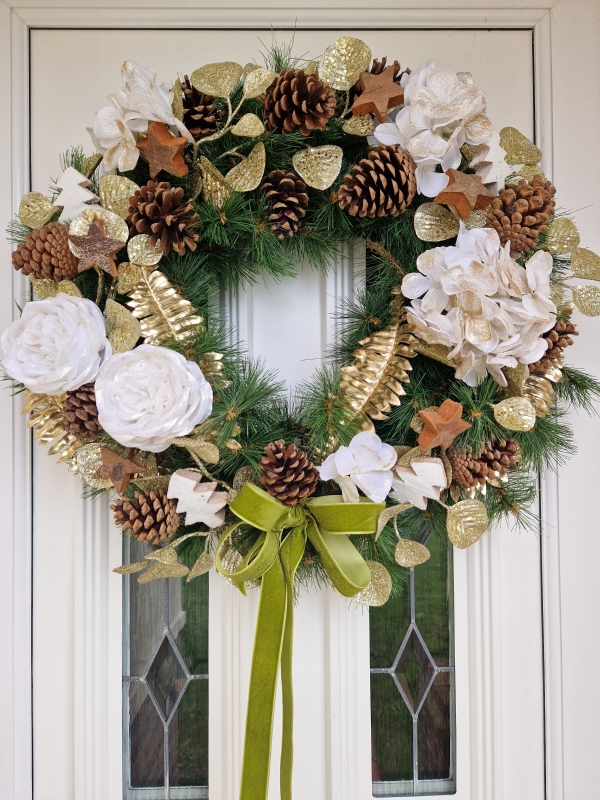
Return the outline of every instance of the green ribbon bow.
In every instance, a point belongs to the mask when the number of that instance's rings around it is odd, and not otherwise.
[[[308,537],[317,552],[335,588],[345,597],[352,597],[370,585],[370,572],[366,563],[349,539],[348,534],[375,534],[378,516],[385,506],[361,497],[359,503],[344,503],[341,494],[309,499],[294,507],[287,507],[255,485],[247,482],[229,506],[240,520],[223,533],[217,549],[216,568],[246,594],[246,582],[261,578],[261,591],[252,662],[240,794],[240,800],[267,800],[273,723],[277,676],[281,666],[283,722],[280,775],[280,800],[292,800],[293,724],[292,657],[294,591],[294,575],[303,555]],[[222,548],[233,531],[245,522],[263,532],[233,574],[225,571],[221,557]]]

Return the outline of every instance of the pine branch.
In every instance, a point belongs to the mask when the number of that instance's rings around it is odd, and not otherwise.
[[[573,406],[584,409],[589,415],[598,415],[598,409],[595,404],[600,400],[600,382],[594,377],[581,370],[565,365],[562,369],[562,380],[554,385],[557,400],[569,406]]]

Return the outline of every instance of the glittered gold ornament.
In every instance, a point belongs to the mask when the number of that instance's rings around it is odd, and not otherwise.
[[[495,420],[507,430],[525,431],[529,431],[535,426],[536,416],[535,409],[531,402],[526,397],[510,397],[493,406]]]
[[[69,236],[78,236],[85,237],[88,233],[90,226],[96,217],[102,222],[103,234],[107,239],[118,240],[126,243],[129,236],[129,229],[127,223],[119,216],[113,212],[112,212],[96,206],[85,211],[71,222],[69,229]],[[77,258],[81,258],[81,251],[69,238],[69,247],[73,253]]]
[[[270,85],[277,77],[277,73],[265,68],[259,67],[248,73],[244,81],[243,92],[243,96],[247,99],[259,97]]]
[[[116,289],[119,294],[127,294],[143,279],[144,275],[142,267],[138,264],[133,264],[129,262],[124,262],[118,265],[118,276]]]
[[[367,606],[376,607],[384,605],[387,601],[391,593],[392,585],[391,577],[387,569],[381,563],[367,559],[366,563],[369,569],[371,576],[371,582],[367,587],[352,598],[358,603]]]
[[[221,173],[212,164],[206,157],[200,156],[200,164],[203,180],[202,189],[203,199],[217,208],[221,209],[233,191],[231,186]]]
[[[98,442],[94,443],[86,444],[79,448],[76,453],[74,458],[74,462],[77,471],[85,482],[93,488],[102,489],[109,489],[113,486],[110,478],[94,478],[95,474],[102,466],[103,461],[102,457],[101,446]]]
[[[234,62],[220,62],[206,65],[194,71],[191,76],[190,81],[192,85],[196,90],[212,97],[218,97],[225,98],[229,96],[237,84],[243,73],[243,68],[238,64]]]
[[[106,300],[105,315],[107,334],[107,338],[111,344],[113,353],[119,353],[128,351],[134,348],[139,338],[141,338],[141,326],[139,321],[123,306],[110,298]]]
[[[212,556],[205,551],[199,557],[192,567],[187,577],[186,581],[188,582],[197,577],[210,571],[210,570],[214,564],[214,560]]]
[[[585,285],[572,287],[573,299],[576,306],[584,315],[592,317],[600,315],[600,288],[592,285]]]
[[[252,191],[258,187],[264,174],[266,159],[266,154],[265,147],[263,142],[259,142],[254,147],[246,159],[232,168],[224,178],[234,191],[243,192]]]
[[[342,37],[325,50],[319,62],[318,73],[320,80],[332,87],[339,90],[347,90],[356,83],[363,71],[368,70],[371,60],[371,51],[362,40],[351,37]]]
[[[600,281],[600,256],[586,248],[577,247],[571,253],[570,263],[573,275],[578,278]]]
[[[578,247],[580,242],[580,236],[576,226],[571,219],[563,218],[557,218],[552,222],[548,228],[546,240],[545,249],[554,254],[559,254],[570,253]]]
[[[304,68],[305,75],[318,74],[319,59],[315,59],[317,60],[312,60],[308,62]]]
[[[307,185],[320,190],[328,189],[338,176],[342,165],[343,152],[340,147],[333,145],[324,145],[324,146],[308,148],[295,153],[292,159],[293,166],[298,175],[304,180]]]
[[[129,214],[129,199],[140,187],[132,181],[123,176],[113,175],[104,175],[100,180],[100,185],[99,192],[101,206],[106,210],[113,212],[124,220]]]
[[[487,529],[488,525],[488,518],[486,508],[482,502],[472,499],[468,499],[457,503],[448,508],[446,525],[448,536],[453,545],[460,549],[465,549],[478,541]]]
[[[438,203],[431,202],[422,204],[415,213],[414,218],[414,226],[417,237],[423,241],[432,242],[444,241],[458,236],[460,224],[458,217],[453,214],[448,208]]]
[[[63,405],[66,395],[54,396],[34,393],[26,389],[24,393],[24,406],[21,413],[30,415],[27,424],[27,428],[33,428],[35,440],[44,445],[50,444],[48,455],[60,455],[59,463],[70,459],[81,445],[80,439],[65,430],[64,421]]]
[[[131,263],[140,266],[154,266],[159,262],[164,252],[157,246],[152,244],[150,236],[143,234],[139,234],[130,239],[127,246],[127,253]]]
[[[401,566],[407,568],[413,567],[424,563],[429,559],[431,554],[427,547],[418,542],[408,539],[400,538],[397,543],[395,550],[395,560]]]
[[[250,113],[245,113],[240,119],[229,131],[236,136],[252,138],[261,135],[264,131],[264,123],[260,120],[256,114]]]
[[[474,209],[464,221],[465,227],[470,230],[485,227],[487,220],[487,209]]]
[[[525,136],[515,128],[511,127],[505,127],[500,132],[500,147],[506,151],[506,160],[508,164],[516,164],[537,165],[542,159],[542,151],[537,147]]]
[[[342,128],[345,133],[358,136],[369,136],[374,132],[375,126],[373,118],[371,114],[364,114],[360,115],[354,116],[351,117],[343,123]]]
[[[48,279],[37,279],[30,276],[32,286],[37,296],[41,300],[53,297],[60,293],[64,293],[73,296],[82,297],[82,294],[78,287],[72,281],[55,281]]]
[[[39,192],[30,192],[23,197],[19,206],[18,216],[21,222],[25,225],[34,229],[42,227],[52,219],[57,212],[57,208],[53,206],[52,201]]]

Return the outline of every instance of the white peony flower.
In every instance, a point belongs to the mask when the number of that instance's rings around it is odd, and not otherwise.
[[[379,503],[384,501],[392,486],[392,469],[397,459],[397,454],[391,445],[382,442],[375,433],[362,432],[354,436],[348,447],[342,446],[334,453],[329,456],[318,469],[322,480],[334,480],[340,485],[344,502],[359,502],[359,488],[371,501]]]
[[[4,356],[3,365],[8,375],[34,392],[42,394],[59,395],[94,380],[102,363],[112,352],[110,344],[105,335],[104,319],[98,307],[92,302],[86,299],[59,293],[56,297],[28,303],[19,319],[13,322],[3,333],[0,342]]]
[[[95,386],[100,425],[121,445],[157,452],[166,450],[170,439],[188,434],[211,414],[212,406],[212,390],[197,364],[187,361],[180,353],[158,346],[142,345],[133,350],[114,355],[106,361],[98,375]]]

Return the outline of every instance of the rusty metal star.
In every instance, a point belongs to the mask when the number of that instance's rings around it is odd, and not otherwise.
[[[146,472],[147,468],[131,459],[135,449],[130,449],[128,453],[129,458],[123,458],[109,448],[101,447],[101,451],[102,463],[94,475],[93,478],[100,478],[109,479],[118,493],[122,494],[127,486],[132,475],[142,472]]]
[[[113,277],[117,277],[118,273],[113,256],[119,250],[126,246],[123,241],[111,239],[104,235],[102,220],[95,216],[85,236],[69,235],[69,239],[80,251],[78,266],[78,271],[82,272],[92,268],[104,270]]]

